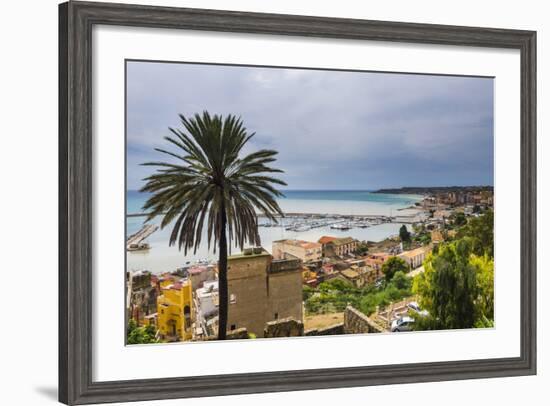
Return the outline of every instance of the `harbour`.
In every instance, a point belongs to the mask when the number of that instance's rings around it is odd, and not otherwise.
[[[148,250],[151,246],[146,242],[143,241],[146,239],[156,231],[159,229],[159,225],[150,224],[146,224],[137,232],[133,234],[128,237],[126,247],[127,251],[135,251]]]
[[[410,209],[416,202],[421,201],[422,196],[382,195],[369,192],[317,191],[285,191],[285,198],[280,198],[279,203],[285,215],[276,217],[276,223],[261,215],[258,218],[258,229],[262,245],[269,250],[273,242],[282,239],[301,239],[309,241],[316,241],[323,236],[328,235],[344,237],[351,237],[360,241],[380,241],[397,234],[403,223],[398,220],[407,220],[404,215],[411,213],[415,214],[421,210]],[[218,255],[204,243],[195,251],[181,252],[177,247],[169,245],[171,225],[167,225],[164,229],[159,229],[141,241],[149,245],[148,249],[127,251],[127,270],[149,270],[155,273],[177,269],[188,262],[193,263],[197,261],[215,261]],[[147,213],[141,211],[147,198],[146,194],[129,190],[127,203],[128,211],[126,218],[128,235],[138,233],[144,226]],[[232,244],[230,252],[239,252],[241,248]],[[160,225],[160,217],[146,223]],[[205,232],[201,240],[206,241],[207,237]]]

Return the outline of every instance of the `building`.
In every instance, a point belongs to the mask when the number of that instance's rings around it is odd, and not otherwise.
[[[228,291],[229,295],[228,318],[228,331],[246,327],[248,332],[260,337],[264,337],[264,331],[267,322],[290,317],[297,321],[302,322],[303,317],[302,300],[302,261],[298,259],[290,259],[276,260],[266,251],[262,248],[244,249],[242,254],[230,256],[228,260]]]
[[[336,256],[341,257],[353,253],[357,249],[358,241],[350,237],[339,238],[331,237],[323,237],[318,241],[322,246],[322,250],[323,256],[328,257],[332,257]]]
[[[316,286],[317,284],[317,272],[306,267],[302,267],[302,280],[303,284],[306,284],[312,286]]]
[[[318,241],[318,243],[320,243],[322,247],[322,255],[325,256],[326,256],[326,252],[327,244],[337,239],[337,237],[327,236],[322,236]]]
[[[380,269],[375,269],[369,266],[365,266],[360,268],[360,271],[362,275],[364,282],[364,284],[373,284],[377,281],[382,277],[382,273]]]
[[[402,259],[413,269],[420,267],[426,257],[431,251],[431,247],[427,246],[424,246],[413,250],[405,251],[397,256]]]
[[[350,283],[355,287],[360,288],[363,286],[365,281],[360,272],[356,269],[349,268],[340,272],[340,273],[344,278],[344,279]]]
[[[368,254],[364,259],[366,265],[373,269],[377,271],[380,271],[383,264],[387,259],[389,259],[391,255],[387,253],[383,252],[380,252],[376,253]]]
[[[216,280],[214,281],[209,281],[204,283],[203,287],[197,289],[195,293],[197,305],[197,313],[199,313],[206,319],[214,315],[217,315],[219,310],[219,294],[218,281]]]
[[[192,285],[194,291],[203,286],[206,281],[210,281],[215,279],[215,273],[213,265],[196,265],[191,267],[187,269],[187,275],[191,281]]]
[[[443,242],[445,238],[444,237],[442,230],[435,229],[431,231],[431,242],[435,244]]]
[[[212,281],[206,281],[201,288],[196,289],[195,294],[195,338],[202,338],[215,335],[219,316],[219,285],[217,280]]]
[[[192,339],[192,313],[193,309],[192,286],[190,279],[178,280],[166,278],[161,282],[160,289],[161,293],[157,299],[157,319],[159,335],[162,340],[171,341],[182,341]]]
[[[328,275],[330,275],[334,273],[335,272],[334,265],[335,264],[328,263],[323,265],[321,269],[323,274]]]
[[[274,241],[272,245],[272,252],[274,260],[288,259],[297,258],[304,262],[320,261],[322,257],[322,245],[319,243],[300,240],[285,239],[283,240]]]
[[[441,210],[436,210],[433,214],[433,219],[441,221],[443,221],[451,217],[453,213],[451,210],[443,209]]]
[[[147,325],[149,322],[148,317],[156,312],[157,308],[156,304],[157,298],[157,290],[155,286],[155,277],[148,271],[139,271],[135,272],[127,272],[127,315],[129,319],[133,319],[138,326]]]

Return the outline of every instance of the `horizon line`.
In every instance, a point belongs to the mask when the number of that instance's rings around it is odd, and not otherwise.
[[[373,188],[367,189],[368,188],[348,189],[305,189],[301,188],[295,189],[279,189],[283,192],[306,191],[310,192],[321,191],[348,192],[370,192],[391,189],[391,190],[408,189],[424,189],[447,188],[494,188],[494,185],[486,184],[481,184],[475,185],[448,185],[426,186],[408,186],[386,187]],[[146,192],[142,192],[138,189],[126,189],[126,192],[133,192],[148,193]]]

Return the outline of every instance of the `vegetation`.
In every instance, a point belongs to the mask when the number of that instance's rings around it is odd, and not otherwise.
[[[467,221],[465,214],[461,212],[459,212],[455,214],[453,222],[454,226],[455,226],[459,227],[464,225],[468,222]]]
[[[399,272],[405,273],[409,271],[409,267],[407,263],[402,259],[394,256],[389,258],[382,266],[381,270],[385,277],[386,281],[391,281],[396,273]]]
[[[401,290],[406,289],[404,290],[409,290],[411,287],[412,283],[410,278],[402,271],[397,271],[394,275],[391,281],[396,288]]]
[[[334,279],[321,283],[316,289],[304,286],[304,297],[306,312],[310,314],[341,312],[349,304],[368,315],[388,305],[413,295],[417,295],[420,307],[429,313],[425,315],[411,314],[415,319],[414,329],[419,330],[452,329],[494,327],[494,285],[493,232],[493,212],[489,210],[480,216],[468,219],[464,225],[457,226],[463,222],[455,217],[451,226],[457,230],[454,240],[434,246],[433,251],[424,262],[424,272],[416,276],[414,280],[407,276],[409,268],[406,262],[397,257],[391,257],[383,264],[382,268],[385,278],[380,286],[369,285],[362,288],[356,288],[352,284],[339,279]],[[429,232],[418,226],[415,230],[415,243],[418,237]]]
[[[407,225],[402,225],[399,230],[399,236],[401,240],[404,244],[406,243],[410,243],[411,241],[411,235],[406,226]]]
[[[492,210],[481,217],[472,219],[459,232],[460,238],[455,241],[441,245],[424,262],[425,272],[419,275],[414,279],[413,292],[419,295],[421,307],[429,312],[429,316],[417,318],[415,325],[415,329],[454,329],[492,326],[494,317],[494,266],[492,241],[493,237],[492,227],[493,217]]]
[[[363,256],[367,254],[368,252],[368,247],[367,243],[363,241],[358,244],[356,249],[355,252],[356,255]]]
[[[489,209],[486,213],[479,217],[471,218],[467,224],[458,231],[457,236],[459,238],[468,237],[472,242],[472,250],[474,254],[480,256],[487,255],[491,258],[494,258],[494,212]]]
[[[380,287],[372,285],[361,288],[356,288],[351,284],[338,279],[334,279],[320,284],[313,294],[309,296],[305,303],[306,312],[309,314],[316,314],[340,312],[344,310],[348,304],[358,309],[365,314],[369,315],[376,311],[377,307],[381,308],[386,306],[392,302],[398,301],[408,296],[411,296],[411,279],[406,276],[403,272],[399,272],[394,275],[394,279]]]
[[[315,289],[309,286],[305,285],[304,284],[302,291],[303,297],[303,301],[307,301],[315,292]]]
[[[171,224],[170,245],[176,245],[186,253],[191,249],[196,252],[201,243],[203,227],[207,230],[208,248],[212,245],[219,250],[219,340],[226,339],[228,303],[227,268],[228,245],[237,244],[242,250],[245,244],[260,245],[256,209],[273,222],[278,222],[275,216],[283,214],[276,201],[277,196],[283,196],[274,186],[287,184],[269,174],[283,172],[268,165],[275,161],[276,151],[263,149],[241,157],[243,148],[254,134],[248,134],[240,118],[230,115],[224,119],[218,115],[212,116],[207,112],[189,119],[180,114],[184,130],[169,128],[173,135],[164,138],[177,152],[157,148],[156,150],[168,156],[170,161],[148,162],[143,165],[157,167],[157,171],[145,179],[146,184],[141,191],[153,193],[142,209],[150,212],[147,221],[162,215],[161,229]]]
[[[422,246],[423,245],[428,245],[431,241],[431,233],[427,230],[425,225],[421,223],[419,224],[413,224],[414,236],[412,239],[412,242]]]
[[[127,331],[127,344],[143,344],[156,343],[160,341],[156,337],[156,330],[154,326],[150,325],[143,327],[137,327],[135,320],[131,319],[128,324]]]

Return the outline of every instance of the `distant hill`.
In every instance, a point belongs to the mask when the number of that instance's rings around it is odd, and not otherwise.
[[[412,187],[390,188],[380,189],[373,192],[374,193],[397,194],[418,194],[422,195],[429,194],[435,194],[455,192],[463,192],[461,193],[470,192],[476,192],[489,191],[493,192],[493,186],[437,186],[435,187]]]

